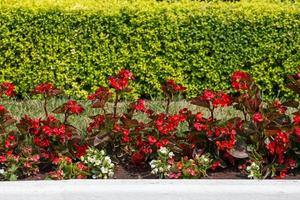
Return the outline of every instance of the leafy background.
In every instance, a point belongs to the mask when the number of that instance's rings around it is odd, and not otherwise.
[[[56,86],[64,89],[67,94],[79,98],[84,98],[99,85],[106,85],[106,77],[113,74],[121,68],[129,68],[135,75],[134,91],[127,98],[140,96],[150,98],[160,96],[160,84],[164,79],[171,78],[188,88],[187,96],[192,97],[198,94],[205,88],[230,91],[230,74],[237,69],[249,71],[262,90],[265,99],[278,97],[283,98],[293,98],[297,97],[285,88],[286,75],[296,72],[300,61],[300,4],[287,1],[242,1],[238,2],[164,1],[144,0],[128,1],[106,0],[102,1],[94,0],[79,1],[69,0],[56,1],[52,0],[25,0],[21,1],[13,0],[1,0],[0,5],[0,81],[11,81],[18,86],[19,97],[25,97],[34,86],[41,82],[54,82]]]

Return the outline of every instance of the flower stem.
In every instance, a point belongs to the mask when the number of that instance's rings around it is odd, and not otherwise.
[[[119,95],[117,91],[116,90],[116,95],[113,109],[113,114],[115,118],[117,114],[117,106],[119,99]]]
[[[69,116],[68,113],[65,113],[64,119],[64,123],[62,124],[66,124]]]
[[[48,117],[47,104],[47,98],[48,97],[44,96],[44,102],[43,109],[44,107],[45,116]]]
[[[167,100],[166,107],[166,114],[168,115],[169,114],[169,110],[171,98],[169,97],[167,97],[166,102]]]
[[[214,119],[214,108],[208,110],[210,110],[210,114],[213,121]]]

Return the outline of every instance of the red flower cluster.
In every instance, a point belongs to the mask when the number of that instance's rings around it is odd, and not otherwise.
[[[78,158],[82,158],[80,157],[83,156],[85,154],[88,147],[86,144],[81,145],[75,144],[74,145],[74,146],[76,150],[75,156]]]
[[[145,157],[143,153],[139,152],[134,152],[136,153],[133,153],[131,157],[131,161],[136,165],[141,165],[141,163],[142,163],[145,161]]]
[[[71,131],[67,130],[64,124],[57,123],[59,122],[55,117],[50,115],[46,120],[36,119],[31,118],[27,116],[26,116],[20,120],[20,122],[18,126],[20,130],[24,131],[33,135],[33,141],[36,146],[40,147],[42,152],[44,153],[43,156],[48,158],[52,152],[48,152],[48,147],[54,147],[56,143],[56,145],[65,144],[66,141],[71,139],[73,134]]]
[[[164,147],[169,144],[169,140],[167,139],[166,138],[155,141],[155,138],[151,138],[151,140],[148,136],[148,141],[151,146],[150,142],[151,143],[153,144],[158,148]]]
[[[73,100],[69,100],[62,106],[64,107],[64,111],[69,114],[78,114],[76,115],[81,114],[84,110],[84,108],[79,104],[75,101]]]
[[[40,160],[40,156],[37,154],[33,155],[26,155],[26,157],[25,157],[23,165],[25,169],[27,175],[30,174],[35,174],[39,173],[40,170],[39,169],[37,165],[41,162],[39,162]]]
[[[279,100],[275,100],[273,103],[273,105],[279,113],[284,114],[286,112],[287,108],[288,107],[283,106]]]
[[[54,85],[50,83],[42,83],[38,85],[34,88],[34,93],[41,94],[45,94],[54,89]]]
[[[233,73],[231,77],[231,83],[232,87],[236,90],[248,90],[250,87],[249,83],[251,80],[251,78],[249,74],[245,72],[241,71],[237,71]]]
[[[109,77],[109,82],[110,84],[115,90],[120,91],[121,91],[127,88],[128,86],[128,82],[133,79],[133,75],[130,71],[125,69],[121,69],[117,75]]]
[[[231,150],[234,146],[236,142],[236,130],[229,127],[231,126],[229,125],[226,127],[216,127],[213,129],[214,135],[217,139],[216,144],[219,149],[219,150],[226,151]]]
[[[57,165],[62,162],[66,162],[67,164],[71,164],[72,163],[72,159],[70,157],[66,156],[59,156],[61,157],[57,157],[52,160],[52,163],[55,165]]]
[[[154,136],[150,135],[149,137],[148,135],[148,141],[150,145],[154,145],[157,141],[157,140]]]
[[[72,158],[67,156],[62,155],[58,157],[55,157],[52,162],[53,165],[55,165],[56,169],[55,171],[52,171],[48,173],[49,177],[50,177],[53,179],[76,178],[78,179],[87,178],[89,167],[84,164],[85,163],[79,162],[73,162]]]
[[[295,134],[299,139],[300,137],[300,125],[299,127],[300,123],[300,115],[298,114],[296,114],[293,118],[293,124],[295,125],[293,129],[293,133],[295,133]]]
[[[199,178],[206,175],[204,174],[207,173],[202,171],[204,170],[200,168],[204,167],[202,165],[202,163],[199,169],[199,164],[201,163],[198,163],[197,159],[190,159],[186,156],[183,156],[180,161],[175,161],[175,159],[174,158],[170,158],[168,159],[168,163],[171,167],[172,171],[166,175],[167,177],[171,179],[186,178]]]
[[[81,171],[85,171],[89,168],[87,166],[80,162],[79,161],[76,165],[77,169],[79,169]]]
[[[300,124],[300,115],[298,114],[296,114],[293,118],[294,125],[295,124]]]
[[[57,170],[52,172],[51,172],[48,174],[51,179],[56,180],[60,180],[64,179],[64,174],[63,170]]]
[[[20,156],[16,155],[14,155],[12,150],[8,151],[3,155],[0,155],[0,163],[3,163],[11,161],[15,162],[19,162],[20,158]]]
[[[97,115],[89,125],[87,128],[87,132],[91,132],[95,129],[99,129],[99,128],[105,121],[105,116],[103,115],[98,115],[98,117]]]
[[[269,143],[268,143],[266,147],[271,155],[277,155],[278,161],[279,165],[280,164],[284,163],[284,155],[288,148],[289,144],[289,133],[280,131],[277,131],[276,135],[274,139],[274,140]]]
[[[109,88],[105,87],[102,87],[102,86],[98,88],[95,92],[95,93],[88,96],[88,100],[93,101],[95,101],[97,99],[101,100],[102,99],[106,101],[112,94],[109,92]]]
[[[214,141],[219,150],[223,151],[227,151],[232,149],[235,145],[236,141],[236,137],[237,133],[236,129],[240,124],[238,123],[234,124],[231,122],[227,122],[226,126],[217,126],[219,125],[212,123],[214,122],[212,118],[207,118],[209,119],[203,118],[203,114],[199,112],[194,115],[194,120],[193,124],[192,124],[196,131],[199,131],[206,134],[207,140],[207,142]],[[194,141],[195,143],[195,136],[191,135],[190,136],[189,141]],[[203,138],[202,141],[203,143]]]
[[[5,148],[9,149],[11,147],[16,145],[17,144],[15,140],[17,138],[13,135],[8,135],[8,136],[5,141]]]
[[[195,120],[193,126],[197,131],[203,131],[207,132],[207,135],[210,136],[211,136],[212,132],[209,128],[209,124],[211,120],[212,119],[207,119],[203,118],[203,114],[201,112],[197,112],[199,113],[196,113],[194,117],[195,117]]]
[[[252,119],[254,123],[259,123],[263,122],[264,118],[262,114],[259,112],[257,112],[253,114]]]
[[[202,100],[211,102],[214,108],[218,107],[219,106],[223,107],[228,106],[231,104],[231,100],[228,94],[227,94],[223,92],[216,92],[209,90],[204,90],[204,91],[201,97],[200,97]]]
[[[4,94],[9,97],[15,96],[15,87],[12,83],[8,82],[4,82],[0,84],[0,97]]]
[[[136,100],[138,101],[134,104],[133,105],[134,110],[139,111],[145,112],[144,111],[146,110],[145,105],[145,100],[141,99],[138,99],[140,100]]]
[[[179,124],[179,123],[184,122],[186,118],[184,115],[178,114],[173,115],[169,116],[166,116],[166,114],[162,113],[158,115],[155,121],[155,124],[158,131],[163,134],[166,135],[173,131],[175,131]]]
[[[140,153],[145,155],[146,154],[151,154],[153,152],[152,149],[148,143],[142,140],[142,137],[139,136],[136,142],[136,147]],[[155,137],[154,141],[156,139]]]
[[[184,86],[178,84],[173,80],[168,80],[165,82],[166,83],[162,85],[162,90],[167,93],[171,93],[174,94],[172,93],[182,92],[186,90],[186,87],[182,87]]]
[[[215,97],[215,92],[214,92],[211,90],[206,89],[206,91],[205,89],[202,95],[202,99],[208,101],[212,101]]]
[[[220,167],[221,167],[221,160],[217,160],[213,162],[211,168],[213,171]]]
[[[49,83],[42,83],[38,85],[34,88],[33,93],[36,94],[42,94],[48,97],[52,97],[62,93],[62,91],[54,86],[53,84]]]
[[[213,107],[215,107],[215,108],[219,106],[223,107],[228,106],[230,105],[231,101],[229,95],[227,95],[227,94],[223,92],[218,92],[220,93],[216,93],[216,95],[212,103]]]
[[[146,157],[146,155],[148,155],[154,152],[153,149],[158,149],[165,146],[169,144],[169,140],[165,138],[159,140],[158,137],[156,137],[152,135],[147,135],[149,136],[142,137],[146,139],[145,140],[144,142],[142,138],[141,136],[138,136],[136,141],[134,145],[134,148],[138,150],[136,152],[132,154],[131,159],[133,163],[138,165],[144,162]],[[128,137],[128,141],[125,141],[126,142],[132,141],[130,140],[129,139],[129,131],[123,133],[123,142],[124,142],[124,138]]]
[[[135,111],[139,111],[150,115],[154,113],[153,112],[151,109],[147,109],[145,106],[145,100],[141,99],[138,99],[137,101],[131,104],[132,109]]]
[[[295,126],[293,129],[293,133],[294,132],[296,136],[300,138],[300,127],[299,126]]]
[[[0,155],[0,163],[2,163],[6,162],[6,156],[4,155]]]
[[[286,159],[285,163],[284,164],[284,168],[279,171],[279,175],[278,175],[274,178],[279,179],[283,179],[285,178],[287,174],[290,169],[295,169],[297,165],[297,164],[296,160],[292,159]]]
[[[2,105],[0,105],[0,112],[2,115],[8,112],[4,106]]]
[[[122,140],[125,144],[126,143],[130,141],[129,133],[130,135],[130,130],[129,129],[125,129],[124,131],[123,129],[123,135]]]

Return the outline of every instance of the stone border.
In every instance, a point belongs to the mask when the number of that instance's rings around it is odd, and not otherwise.
[[[183,199],[190,200],[278,200],[300,199],[300,180],[265,180],[261,181],[251,180],[64,180],[62,181],[27,181],[5,182],[0,182],[0,199],[3,200],[161,200],[179,200]]]

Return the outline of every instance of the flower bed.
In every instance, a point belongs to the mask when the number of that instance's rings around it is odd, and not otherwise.
[[[221,91],[204,90],[202,94],[190,100],[191,104],[206,108],[211,116],[206,117],[200,112],[194,113],[187,108],[182,108],[176,113],[170,113],[170,104],[175,96],[185,92],[186,88],[172,80],[168,80],[161,84],[161,88],[165,96],[165,112],[157,113],[145,105],[145,100],[139,99],[129,104],[126,111],[121,113],[118,105],[124,94],[131,91],[130,82],[135,78],[129,70],[122,69],[114,76],[110,76],[108,80],[110,87],[99,87],[96,92],[88,96],[92,108],[99,110],[99,114],[92,116],[85,132],[81,134],[76,125],[70,123],[70,118],[74,115],[81,115],[85,110],[81,104],[73,100],[69,100],[50,113],[48,109],[49,99],[59,95],[64,92],[50,83],[43,83],[38,85],[33,89],[32,93],[41,97],[43,102],[44,118],[34,118],[26,115],[17,121],[3,106],[0,106],[0,123],[1,129],[0,142],[0,176],[2,180],[33,179],[40,177],[47,179],[100,178],[112,178],[116,167],[124,166],[133,168],[137,170],[141,169],[147,174],[152,174],[152,177],[177,179],[182,178],[202,178],[215,171],[238,171],[242,176],[256,179],[271,178],[284,178],[288,174],[297,174],[299,170],[300,114],[299,109],[299,102],[292,100],[282,102],[277,99],[272,102],[263,102],[260,91],[248,73],[240,71],[233,73],[231,77],[231,83],[235,93],[231,95]],[[241,111],[243,117],[238,116],[225,120],[216,119],[215,110],[219,107],[230,107]],[[299,94],[300,90],[300,74],[289,75],[287,87]],[[15,95],[13,84],[5,82],[0,85],[0,95],[10,97]],[[110,112],[106,105],[113,100],[113,108]],[[137,118],[137,114],[142,115],[142,118]]]

